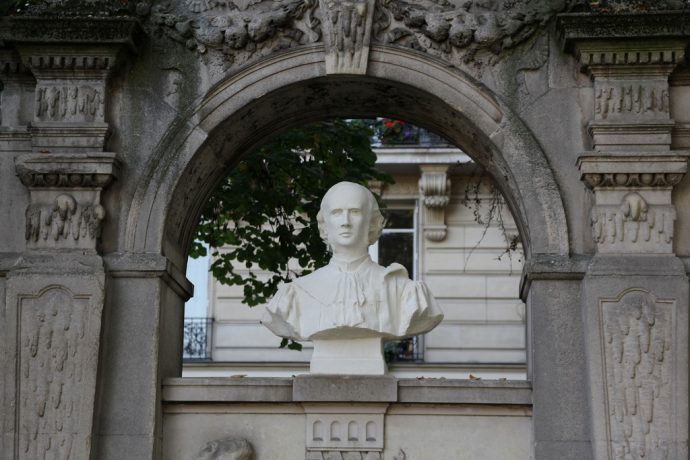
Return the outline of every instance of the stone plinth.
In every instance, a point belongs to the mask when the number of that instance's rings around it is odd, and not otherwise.
[[[309,370],[312,374],[369,375],[382,375],[386,373],[387,368],[383,357],[381,337],[340,340],[313,340],[314,350]]]

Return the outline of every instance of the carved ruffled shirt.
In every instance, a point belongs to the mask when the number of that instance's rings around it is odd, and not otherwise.
[[[263,324],[278,336],[302,340],[339,338],[346,332],[347,338],[370,337],[402,338],[426,332],[436,326],[443,319],[443,314],[424,283],[410,280],[406,269],[401,265],[395,263],[385,268],[373,262],[368,255],[347,264],[334,259],[326,266],[290,283],[283,284],[268,305]]]

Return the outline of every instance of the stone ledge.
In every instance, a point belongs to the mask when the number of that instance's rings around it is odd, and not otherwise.
[[[520,298],[524,301],[526,301],[532,280],[581,280],[585,275],[591,256],[582,254],[574,254],[569,256],[545,254],[535,254],[526,260],[523,270],[520,288]]]
[[[131,51],[135,51],[138,43],[143,39],[143,31],[137,19],[124,17],[107,18],[83,17],[62,17],[58,20],[53,17],[24,16],[20,17],[4,17],[0,22],[0,42],[13,43],[30,43],[53,44],[110,45],[123,45],[128,47]]]
[[[293,383],[291,378],[230,378],[170,378],[163,381],[162,400],[168,402],[292,402]]]
[[[186,277],[185,273],[166,257],[159,254],[151,253],[110,253],[103,256],[104,264],[109,276],[117,278],[140,278],[163,277],[168,284],[179,294],[187,299],[192,297],[194,292],[194,286]]]
[[[301,375],[294,378],[293,391],[293,400],[308,402],[340,402],[344,401],[355,402],[393,402],[397,400],[397,380],[391,376],[357,376],[309,375]]]
[[[304,375],[293,378],[168,378],[163,381],[162,398],[164,403],[254,403],[269,402],[284,403],[301,402],[310,403],[347,402],[370,403],[378,402],[428,404],[450,403],[455,404],[515,405],[532,406],[532,387],[529,381],[496,381],[440,379],[396,379],[390,376],[334,376]]]
[[[642,38],[685,37],[690,35],[690,14],[683,11],[670,11],[666,12],[610,14],[574,13],[558,14],[557,19],[557,26],[562,42],[567,50],[574,40],[593,39],[606,39],[619,38],[627,40],[637,37]]]
[[[532,390],[531,383],[526,381],[509,381],[454,380],[442,379],[405,379],[398,382],[399,389],[398,402],[405,403],[452,403],[475,404],[497,404],[532,405]]]

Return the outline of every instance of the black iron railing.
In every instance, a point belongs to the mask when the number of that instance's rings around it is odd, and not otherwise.
[[[211,360],[211,344],[212,318],[184,318],[184,325],[183,352],[183,361],[207,361]]]
[[[387,363],[406,362],[423,362],[423,350],[421,346],[421,338],[418,336],[395,341],[389,341],[384,344],[384,358]]]

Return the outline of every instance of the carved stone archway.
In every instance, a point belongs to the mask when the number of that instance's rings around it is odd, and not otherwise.
[[[688,273],[690,269],[690,215],[687,170],[690,118],[687,11],[602,15],[592,2],[462,0],[458,2],[379,0],[199,0],[88,3],[32,1],[27,15],[0,20],[0,216],[0,355],[3,367],[0,453],[14,460],[46,455],[100,459],[161,457],[164,380],[180,375],[183,307],[192,289],[183,272],[192,231],[207,196],[237,159],[272,134],[310,120],[334,116],[390,116],[408,120],[442,134],[472,155],[498,183],[517,221],[528,256],[521,291],[528,308],[528,357],[531,382],[518,389],[531,417],[533,457],[539,459],[634,458],[638,452],[674,459],[688,458]],[[555,16],[576,5],[596,9],[591,13]],[[677,6],[688,2],[667,0],[654,5]],[[394,382],[386,399],[398,402]],[[103,5],[105,17],[88,17]]]

